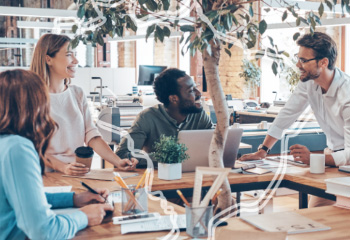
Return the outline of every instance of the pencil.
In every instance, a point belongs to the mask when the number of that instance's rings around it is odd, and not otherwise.
[[[135,189],[137,190],[141,185],[143,182],[148,172],[148,169],[146,169],[142,177],[138,183]]]
[[[176,191],[177,193],[183,201],[185,204],[186,205],[189,207],[190,207],[190,205],[186,199],[183,195],[181,191],[179,190]]]
[[[212,200],[213,203],[220,194],[221,194],[222,190],[223,189],[219,189],[213,197]]]

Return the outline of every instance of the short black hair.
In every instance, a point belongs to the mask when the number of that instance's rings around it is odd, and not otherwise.
[[[180,70],[175,68],[170,68],[165,70],[155,79],[153,87],[158,100],[166,106],[168,106],[170,102],[169,101],[169,96],[172,95],[180,95],[180,91],[179,86],[177,80],[180,78],[187,76],[185,71]]]
[[[303,47],[310,48],[314,51],[315,57],[319,59],[326,58],[329,60],[328,69],[332,70],[335,68],[335,64],[337,57],[337,48],[336,44],[332,38],[328,35],[324,33],[320,32],[314,32],[313,34],[309,33],[310,34],[306,34],[300,38],[297,42],[298,45]]]

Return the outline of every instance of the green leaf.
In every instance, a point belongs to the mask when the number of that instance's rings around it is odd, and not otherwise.
[[[290,56],[290,54],[284,51],[282,54],[289,58]]]
[[[104,40],[101,33],[97,34],[97,39],[96,39],[98,44],[101,46],[105,45],[104,44]]]
[[[225,49],[225,54],[226,52],[229,56],[230,58],[231,56],[231,51],[229,49],[225,48],[224,51]]]
[[[337,0],[333,0],[333,4],[336,5],[337,4]]]
[[[274,43],[273,38],[269,36],[268,35],[269,42],[270,40],[270,44],[273,48],[275,46]]]
[[[299,16],[296,20],[296,26],[299,26],[301,22],[300,18]]]
[[[255,42],[251,41],[248,41],[246,45],[247,45],[248,49],[253,48],[255,46]]]
[[[265,32],[267,28],[267,24],[265,20],[262,20],[259,24],[259,32],[261,35]]]
[[[156,33],[160,41],[163,42],[164,40],[164,31],[158,26],[156,26]]]
[[[152,11],[156,11],[158,7],[157,3],[153,0],[147,0],[146,5],[148,9]]]
[[[249,13],[252,18],[254,15],[253,7],[252,2],[249,7]]]
[[[78,10],[77,13],[78,18],[82,19],[84,17],[85,13],[85,6],[83,5],[81,5]]]
[[[141,5],[145,4],[147,0],[140,0],[138,1],[140,5]]]
[[[78,26],[77,25],[73,25],[72,28],[72,32],[75,33],[76,33],[76,32],[78,28]]]
[[[233,43],[229,43],[228,45],[228,49],[231,49],[234,44]]]
[[[163,8],[166,12],[168,10],[170,5],[170,1],[168,0],[162,0]]]
[[[286,17],[287,19],[288,14],[287,10],[285,10],[282,16],[282,21],[285,21]]]
[[[330,1],[326,0],[325,1],[325,2],[328,7],[332,12],[333,9],[333,5]]]
[[[180,28],[181,31],[186,32],[194,32],[195,30],[194,26],[192,25],[182,25]]]
[[[153,24],[150,26],[148,26],[146,36],[146,43],[148,38],[154,31],[156,26],[156,24]]]
[[[78,46],[79,42],[79,38],[77,37],[76,37],[71,41],[71,45],[72,49],[76,48]]]
[[[299,38],[300,34],[299,32],[295,33],[293,36],[293,40],[295,41]]]
[[[272,68],[274,75],[277,75],[278,72],[277,67],[278,69],[278,64],[274,61],[272,65]]]
[[[168,27],[164,26],[163,29],[164,36],[170,37],[171,33],[170,29]]]
[[[184,39],[184,34],[182,34],[179,42],[182,43]]]
[[[268,48],[267,51],[273,54],[276,54],[276,51],[273,49],[272,48]]]
[[[218,11],[216,10],[210,10],[212,11],[207,11],[209,12],[205,13],[205,17],[206,16],[210,19],[212,19],[218,16]]]
[[[134,21],[130,16],[126,15],[125,18],[126,22],[128,23],[130,28],[131,28],[131,30],[135,32],[137,31],[137,27]]]
[[[324,6],[322,2],[321,3],[318,9],[319,16],[322,17],[322,16],[324,12]]]

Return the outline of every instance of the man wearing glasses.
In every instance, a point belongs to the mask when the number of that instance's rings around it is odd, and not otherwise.
[[[282,136],[284,130],[291,126],[305,109],[310,105],[319,124],[326,136],[328,148],[332,150],[325,156],[326,165],[333,166],[350,165],[350,77],[335,67],[337,55],[337,48],[335,42],[326,34],[319,32],[312,34],[306,34],[299,39],[297,43],[300,47],[297,56],[297,66],[301,72],[300,81],[297,87],[283,109],[279,113],[268,132],[263,144],[260,145],[257,152],[242,156],[240,160],[264,159],[273,146]],[[310,152],[307,147],[297,144],[290,147],[291,153],[295,160],[301,161],[306,164],[310,164]],[[326,205],[332,202],[328,200],[318,201],[321,199],[311,198],[309,206],[315,206]]]

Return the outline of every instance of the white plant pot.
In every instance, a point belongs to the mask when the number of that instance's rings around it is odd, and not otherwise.
[[[158,163],[158,177],[159,179],[168,180],[172,180],[181,179],[182,175],[182,163],[170,164]]]

